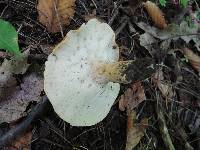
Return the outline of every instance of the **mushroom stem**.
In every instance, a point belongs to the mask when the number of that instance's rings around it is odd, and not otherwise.
[[[97,68],[97,72],[98,76],[102,76],[108,81],[127,84],[133,81],[139,80],[143,80],[151,76],[154,72],[153,64],[153,60],[150,58],[143,58],[141,59],[124,61],[120,61],[113,63],[101,65],[101,66]]]

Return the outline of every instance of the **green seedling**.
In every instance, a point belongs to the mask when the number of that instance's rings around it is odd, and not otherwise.
[[[179,0],[179,3],[184,7],[186,7],[188,5],[188,1],[190,0]],[[166,0],[159,0],[160,5],[165,7],[167,2]]]

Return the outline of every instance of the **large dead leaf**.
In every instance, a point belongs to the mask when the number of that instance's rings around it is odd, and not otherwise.
[[[188,59],[189,62],[195,70],[197,70],[200,76],[200,56],[199,56],[189,49],[188,48],[184,48],[182,51],[187,59]]]
[[[119,109],[122,111],[124,111],[126,107],[127,109],[127,114],[131,113],[135,107],[137,107],[142,101],[146,100],[146,96],[145,95],[143,85],[142,87],[141,82],[137,82],[133,84],[132,83],[132,87],[127,89],[124,93],[120,98],[119,103]]]
[[[172,86],[171,85],[164,82],[164,78],[163,71],[160,70],[156,72],[152,78],[152,81],[158,88],[161,92],[163,97],[165,97],[167,99],[172,98],[173,94]]]
[[[131,150],[139,143],[141,139],[144,135],[145,130],[148,124],[148,119],[145,118],[141,120],[140,124],[136,124],[135,122],[136,118],[136,114],[134,111],[132,112],[128,115],[127,122],[127,135],[126,150]]]
[[[39,16],[39,21],[46,27],[49,32],[51,32],[55,33],[61,31],[64,26],[70,24],[71,19],[74,15],[75,10],[75,0],[39,0],[37,8]]]
[[[41,91],[43,90],[43,77],[40,75],[36,73],[30,73],[32,74],[28,74],[22,79],[22,83],[20,85],[16,85],[11,87],[7,87],[1,88],[0,103],[0,112],[1,116],[0,119],[0,123],[5,122],[9,122],[17,119],[25,115],[24,112],[26,109],[26,108],[30,101],[38,101],[40,98]]]
[[[148,24],[141,22],[140,21],[137,25],[142,29],[148,34],[148,38],[150,38],[150,40],[154,38],[157,38],[163,40],[176,40],[180,38],[186,42],[186,43],[190,43],[188,42],[192,41],[195,43],[195,47],[200,51],[200,35],[198,32],[198,23],[193,22],[195,23],[191,26],[190,27],[186,21],[182,21],[179,25],[177,24],[172,24],[168,25],[166,29],[162,30],[152,26],[149,26]],[[147,44],[151,44],[153,42],[147,42],[143,40],[145,38],[141,37],[143,38],[140,38],[140,43],[142,43],[142,47],[143,46]],[[152,36],[151,38],[149,37]]]
[[[167,26],[163,13],[158,6],[154,3],[150,1],[145,1],[147,2],[143,3],[144,7],[147,11],[149,15],[152,19],[156,26],[162,29],[167,27]]]

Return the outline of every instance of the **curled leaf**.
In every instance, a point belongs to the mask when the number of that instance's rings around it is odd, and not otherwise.
[[[200,76],[200,56],[199,56],[189,49],[188,48],[184,48],[182,51],[188,60],[189,62],[195,70],[197,70]]]
[[[136,117],[136,112],[132,111],[134,112],[132,112],[128,115],[127,122],[127,135],[126,150],[131,150],[139,143],[141,139],[144,135],[145,130],[148,124],[148,119],[146,118],[142,119],[140,123],[141,124],[137,124],[135,123]]]
[[[128,88],[120,98],[119,103],[119,109],[122,111],[124,111],[126,107],[127,109],[127,114],[130,114],[133,110],[136,107],[143,101],[146,99],[145,93],[144,92],[144,88],[141,84],[141,82],[137,82],[133,84],[131,88]]]
[[[152,82],[156,85],[154,86],[157,86],[160,91],[161,92],[163,97],[169,99],[167,98],[171,98],[173,95],[172,85],[171,87],[171,85],[164,82],[164,76],[162,71],[160,70],[156,72],[152,78]]]
[[[158,6],[154,3],[150,1],[148,1],[143,4],[145,9],[146,9],[149,15],[157,27],[161,28],[162,29],[166,28],[167,26],[163,13]]]

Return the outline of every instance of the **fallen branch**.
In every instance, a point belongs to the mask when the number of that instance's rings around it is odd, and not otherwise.
[[[29,126],[33,120],[37,118],[42,114],[43,114],[43,112],[49,103],[48,98],[45,96],[44,96],[40,103],[37,104],[28,115],[24,121],[23,121],[18,125],[14,128],[9,130],[6,134],[1,137],[0,138],[0,149],[1,149],[9,144],[14,140],[24,133],[25,133],[26,129],[28,129]]]

